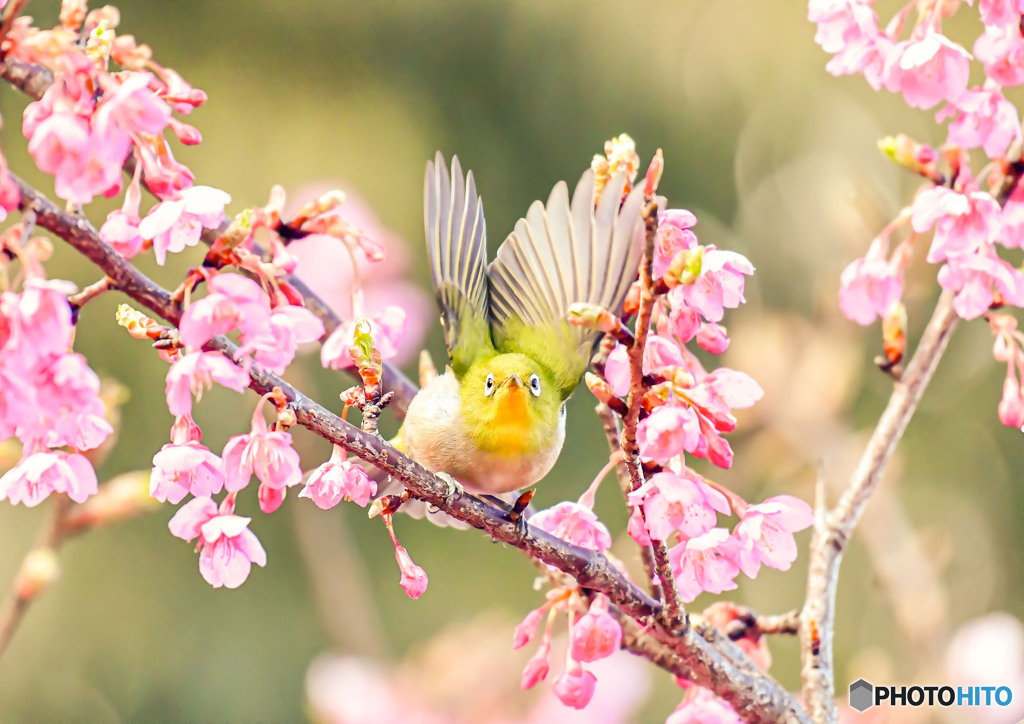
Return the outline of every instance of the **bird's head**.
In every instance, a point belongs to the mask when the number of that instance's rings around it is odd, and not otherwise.
[[[558,422],[560,399],[558,391],[546,370],[534,360],[524,354],[511,353],[499,355],[471,366],[462,380],[461,390],[464,416],[484,446],[521,453],[553,435]]]

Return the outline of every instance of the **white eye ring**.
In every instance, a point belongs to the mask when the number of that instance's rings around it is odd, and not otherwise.
[[[535,373],[530,376],[529,380],[531,393],[536,397],[539,397],[541,393],[541,385],[539,376]]]
[[[493,393],[495,386],[495,379],[493,373],[488,373],[486,378],[484,392],[485,396],[489,396]]]

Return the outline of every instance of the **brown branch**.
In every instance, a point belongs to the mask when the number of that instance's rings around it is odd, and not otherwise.
[[[530,557],[553,566],[573,577],[580,586],[605,593],[625,614],[649,627],[649,635],[668,643],[684,665],[686,676],[727,700],[749,722],[808,722],[807,717],[778,681],[758,670],[743,653],[716,632],[701,632],[695,627],[675,636],[661,627],[665,607],[634,584],[601,553],[580,548],[529,525],[522,536],[503,510],[470,495],[461,495],[448,505],[448,485],[378,437],[356,428],[255,363],[250,368],[250,388],[262,395],[278,387],[301,425],[378,467],[402,482],[412,495],[489,534],[492,538],[523,550]],[[35,209],[39,226],[66,240],[107,274],[121,290],[154,313],[175,324],[180,321],[181,308],[166,290],[158,286],[103,242],[86,220],[67,214],[12,173],[12,177],[22,192],[21,207]],[[238,348],[224,337],[214,338],[205,349],[217,350],[234,359]]]
[[[654,198],[647,200],[642,213],[645,226],[644,243],[640,268],[640,298],[633,343],[628,349],[631,379],[627,403],[627,411],[623,419],[621,443],[625,464],[630,476],[630,492],[635,491],[645,483],[636,437],[642,402],[646,389],[643,371],[643,356],[656,297],[653,292],[654,281],[652,273],[658,209],[657,202]],[[665,542],[652,540],[650,549],[657,581],[665,601],[665,624],[671,632],[685,633],[689,627],[689,619],[678,592],[672,571]]]
[[[93,299],[110,290],[116,289],[109,276],[104,276],[103,278],[75,293],[68,296],[68,302],[71,306],[74,313],[76,313],[86,304]]]
[[[835,620],[835,600],[839,566],[845,549],[871,495],[875,489],[944,352],[957,320],[953,305],[953,294],[947,291],[942,294],[914,355],[900,381],[896,382],[892,394],[846,490],[833,510],[826,511],[823,484],[820,480],[816,516],[811,544],[806,602],[802,611],[800,628],[803,692],[809,715],[816,722],[835,722],[832,638]]]

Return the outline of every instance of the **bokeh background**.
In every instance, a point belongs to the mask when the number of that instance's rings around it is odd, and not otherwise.
[[[210,101],[189,118],[205,135],[202,146],[175,151],[201,182],[229,191],[231,212],[265,202],[271,185],[282,183],[297,202],[330,185],[358,193],[363,223],[388,239],[391,262],[369,278],[408,307],[436,360],[444,355],[423,265],[421,203],[423,164],[439,148],[474,170],[485,202],[493,249],[528,206],[560,179],[575,180],[607,138],[625,131],[635,137],[643,162],[660,146],[667,161],[661,189],[672,205],[696,212],[700,240],[745,253],[758,270],[747,286],[748,303],[725,318],[734,342],[722,363],[749,372],[765,387],[765,399],[741,416],[732,471],[703,470],[753,501],[785,492],[810,500],[819,465],[837,495],[888,395],[890,380],[872,367],[881,334],[841,318],[836,304],[839,273],[910,198],[918,183],[874,150],[879,136],[904,132],[937,145],[945,138],[928,113],[909,110],[895,95],[874,93],[861,78],[831,78],[802,2],[423,2],[317,1],[276,3],[124,0],[120,30],[152,45],[156,58],[208,92]],[[378,661],[380,679],[364,664],[320,659],[310,680],[328,696],[415,702],[464,721],[543,719],[545,692],[518,692],[519,669],[530,652],[510,652],[512,625],[543,600],[527,558],[476,533],[442,530],[401,517],[397,524],[401,540],[430,575],[430,588],[418,602],[404,596],[384,526],[351,504],[325,513],[293,495],[275,515],[262,516],[252,495],[240,505],[268,552],[268,564],[237,591],[213,590],[200,578],[192,547],[167,533],[172,507],[73,539],[61,551],[62,579],[33,606],[0,666],[0,720],[296,720],[312,715],[305,682],[311,661],[331,653]],[[992,361],[990,333],[980,320],[961,326],[842,565],[836,638],[837,690],[861,676],[876,682],[932,683],[950,676],[944,664],[948,640],[963,624],[995,611],[1022,617],[1022,433],[1000,426],[995,414],[1004,368]],[[118,296],[108,294],[84,309],[76,344],[98,372],[126,388],[119,442],[100,467],[100,479],[147,468],[172,423],[163,398],[165,363],[111,322]],[[566,450],[536,499],[542,507],[578,496],[604,462],[605,442],[585,389],[572,399]],[[621,720],[661,721],[681,694],[665,673],[626,660],[599,683],[632,698]],[[799,606],[805,583],[805,531],[801,558],[789,573],[766,569],[727,596],[769,614]],[[218,390],[204,399],[196,414],[212,450],[247,428],[255,397]],[[48,511],[1,505],[0,510],[0,587],[10,580]],[[35,171],[19,130],[24,98],[0,88],[1,144],[14,170],[53,192]],[[290,369],[290,380],[333,407],[350,379],[321,369],[314,353]],[[936,296],[935,270],[916,258],[907,293],[913,344]],[[772,640],[776,676],[798,689],[798,647],[793,639]],[[50,274],[87,284],[99,274],[59,244]],[[627,514],[612,483],[602,490],[596,510],[621,539]],[[161,269],[143,262],[144,269],[171,288],[202,254],[192,249]],[[310,470],[330,454],[325,442],[296,429],[304,464]],[[961,17],[949,32],[968,45],[982,29],[976,18]],[[43,28],[54,24],[58,3],[37,0],[28,7]],[[344,300],[351,272],[339,258],[333,281]],[[632,566],[635,554],[622,539],[615,548]],[[89,210],[97,225],[114,202]],[[558,709],[547,721],[569,721]]]

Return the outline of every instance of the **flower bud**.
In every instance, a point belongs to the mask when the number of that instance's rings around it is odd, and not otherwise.
[[[620,623],[608,612],[608,599],[599,593],[591,605],[588,613],[575,622],[570,633],[570,653],[573,659],[583,662],[592,662],[609,656],[619,649],[622,639],[622,629]]]
[[[593,696],[596,684],[596,677],[590,672],[585,670],[575,661],[573,666],[554,682],[553,687],[554,693],[564,705],[577,709],[581,709],[587,706]]]
[[[28,553],[23,560],[15,581],[15,590],[17,598],[22,601],[30,600],[56,580],[60,572],[60,568],[56,552],[52,547],[36,548]]]

